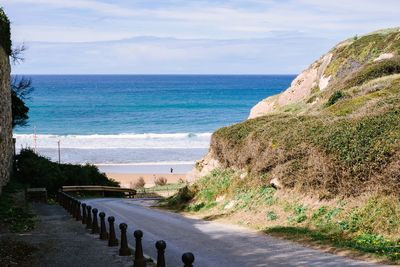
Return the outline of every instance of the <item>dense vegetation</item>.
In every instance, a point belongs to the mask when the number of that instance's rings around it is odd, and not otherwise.
[[[214,134],[212,144],[214,153],[225,167],[234,166],[268,178],[265,182],[269,183],[272,178],[280,179],[284,187],[299,189],[303,192],[317,192],[321,198],[339,195],[350,196],[357,196],[373,187],[388,192],[400,194],[400,188],[396,185],[400,183],[398,159],[398,149],[400,133],[400,108],[388,110],[378,115],[371,115],[360,118],[348,119],[335,119],[327,117],[279,115],[262,117],[229,127],[220,129]]]
[[[93,165],[86,165],[60,164],[53,162],[46,158],[38,155],[31,150],[24,148],[16,158],[16,171],[15,175],[18,180],[19,181],[32,187],[45,187],[50,194],[55,194],[63,185],[94,185],[119,186],[119,183],[107,177],[104,173],[100,173],[97,167]]]

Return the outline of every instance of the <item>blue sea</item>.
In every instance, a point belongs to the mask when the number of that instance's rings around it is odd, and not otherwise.
[[[34,90],[27,102],[29,109],[29,125],[15,129],[14,133],[17,140],[17,148],[30,147],[35,149],[41,154],[54,160],[58,160],[57,146],[60,141],[61,161],[68,163],[90,163],[95,164],[105,171],[116,171],[115,165],[120,170],[132,171],[132,165],[140,172],[148,170],[148,166],[164,166],[165,170],[172,166],[182,171],[186,171],[207,152],[212,132],[221,127],[237,123],[246,119],[252,106],[264,98],[278,93],[290,86],[294,75],[27,75],[32,79]]]

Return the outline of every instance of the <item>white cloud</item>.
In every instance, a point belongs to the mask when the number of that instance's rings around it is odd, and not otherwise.
[[[82,9],[86,9],[91,10],[105,14],[108,14],[116,16],[133,16],[140,15],[140,12],[129,9],[124,8],[117,5],[105,3],[100,1],[82,0],[12,0],[14,4],[24,4],[39,5],[43,5],[47,7],[63,8]]]
[[[68,51],[69,56],[64,59],[69,65],[63,69],[57,67],[54,71],[61,73],[65,71],[70,73],[101,72],[141,73],[174,72],[179,69],[185,72],[263,73],[268,72],[297,72],[340,40],[381,28],[400,26],[400,17],[396,14],[400,8],[400,2],[392,0],[344,0],[330,1],[308,0],[236,0],[224,1],[200,0],[196,1],[178,0],[145,0],[141,1],[117,0],[111,2],[90,0],[0,0],[0,5],[4,6],[12,21],[13,40],[17,42],[26,41],[30,49],[31,62],[17,68],[19,72],[41,71],[45,73],[51,71],[54,60]],[[115,41],[140,36],[154,36],[153,40],[140,38],[132,40],[103,44],[97,42],[104,41]],[[45,51],[41,42],[49,42]],[[42,60],[46,53],[50,59]],[[172,37],[169,41],[160,37]],[[195,67],[188,63],[196,62]],[[113,62],[107,64],[106,59]]]
[[[330,41],[315,39],[301,38],[296,40],[289,38],[275,38],[240,40],[229,40],[183,39],[146,37],[112,42],[84,43],[33,43],[26,55],[27,60],[24,64],[14,67],[14,73],[39,73],[58,74],[62,73],[133,74],[151,74],[208,73],[294,73],[308,65],[314,58],[314,53],[321,53],[329,47]],[[304,60],[292,60],[300,55]],[[292,47],[293,42],[300,45],[297,47]],[[312,48],[305,52],[302,47]],[[51,57],[47,55],[58,55]]]
[[[103,31],[99,29],[91,29],[83,27],[55,26],[29,25],[25,25],[21,26],[17,26],[13,27],[13,40],[17,42],[24,42],[28,43],[33,42],[50,42],[54,43],[75,42],[94,42],[112,40],[116,40],[128,38],[132,36],[131,32],[118,31]]]
[[[353,34],[354,32],[374,30],[378,27],[397,26],[400,22],[397,13],[400,3],[389,0],[373,1],[349,0],[327,1],[308,0],[290,1],[205,1],[154,1],[139,5],[134,1],[125,1],[121,4],[111,4],[100,1],[84,0],[15,0],[4,5],[12,7],[16,5],[41,7],[36,16],[36,30],[33,25],[21,25],[33,32],[25,31],[25,35],[36,41],[40,37],[44,40],[51,38],[56,31],[66,31],[72,39],[74,31],[68,31],[72,27],[68,24],[73,20],[77,24],[82,21],[76,32],[75,40],[81,38],[83,32],[92,32],[96,36],[103,32],[102,36],[92,38],[94,40],[114,40],[120,37],[145,35],[160,36],[172,36],[180,38],[253,38],[267,35],[276,31],[296,31],[315,35],[344,34]],[[61,21],[56,20],[52,27],[40,24],[43,14],[53,15],[64,9],[71,9],[70,14],[79,11],[80,17],[76,15],[69,21],[67,12],[62,13],[66,17]],[[19,30],[16,36],[24,35],[23,31]],[[35,16],[30,10],[29,16]],[[48,31],[43,31],[44,27],[48,27]],[[84,40],[92,39],[88,36]],[[19,12],[24,9],[18,8]]]

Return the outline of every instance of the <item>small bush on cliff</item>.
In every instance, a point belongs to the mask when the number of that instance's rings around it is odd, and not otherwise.
[[[179,189],[177,193],[167,199],[166,198],[165,206],[171,208],[178,210],[181,210],[187,207],[188,203],[192,200],[195,195],[195,193],[193,189],[186,186],[184,187]]]
[[[328,107],[333,105],[342,98],[344,97],[344,95],[342,91],[335,91],[331,96],[328,101],[326,105],[327,107],[328,105]]]
[[[100,173],[97,167],[93,165],[86,165],[60,164],[53,162],[46,158],[38,155],[31,150],[27,149],[23,149],[16,157],[16,176],[18,180],[29,185],[31,187],[44,187],[48,190],[49,194],[55,194],[63,185],[94,185],[119,186],[119,183],[107,177],[104,173]]]

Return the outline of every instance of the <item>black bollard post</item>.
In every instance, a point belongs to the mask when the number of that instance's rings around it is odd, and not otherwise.
[[[72,199],[68,196],[67,195],[68,203],[68,208],[67,209],[70,215],[73,213],[71,211],[72,207]]]
[[[156,242],[155,246],[157,250],[157,266],[155,267],[164,267],[166,266],[165,261],[165,256],[166,242],[162,240],[160,240]]]
[[[67,209],[68,200],[67,197],[65,193],[63,193],[63,206],[66,211]]]
[[[99,214],[100,220],[100,239],[103,240],[108,240],[108,235],[105,222],[105,214],[104,212],[100,212]]]
[[[72,217],[76,219],[77,215],[77,202],[75,198],[73,198],[72,201]]]
[[[193,254],[191,252],[187,252],[182,255],[182,260],[184,264],[184,267],[193,267],[193,263],[195,259]]]
[[[66,197],[66,209],[69,214],[70,212],[70,203],[71,201],[69,197],[67,195]]]
[[[77,199],[74,199],[74,218],[78,221],[79,216],[78,215],[80,207],[79,202]]]
[[[98,210],[95,208],[92,209],[93,216],[92,225],[92,229],[91,234],[98,234],[99,232],[98,220],[97,216]]]
[[[87,229],[91,229],[92,227],[91,208],[92,210],[91,206],[88,205],[86,208],[87,208],[87,216],[86,227]]]
[[[67,212],[68,210],[68,199],[65,193],[64,194],[63,199],[64,197],[63,203],[64,201],[64,208]]]
[[[68,198],[70,199],[69,203],[70,201],[70,207],[69,211],[72,217],[74,217],[74,199],[72,197]]]
[[[60,197],[61,201],[61,205],[65,210],[65,196],[63,192],[62,192]]]
[[[86,224],[87,217],[86,214],[86,203],[83,203],[81,204],[82,208],[82,224]]]
[[[61,192],[60,195],[60,203],[63,208],[65,208],[65,197],[63,192]]]
[[[64,207],[63,202],[63,192],[59,192],[59,204],[63,207]]]
[[[81,202],[79,201],[77,201],[77,210],[76,208],[77,212],[76,217],[76,221],[78,221],[82,220],[81,209]]]
[[[74,200],[71,196],[70,201],[70,213],[72,217],[75,217],[75,205]]]
[[[136,242],[135,248],[135,252],[134,267],[146,267],[146,260],[144,257],[143,253],[142,242],[143,232],[140,230],[136,230],[135,232],[134,230],[134,235]]]
[[[76,203],[76,199],[73,198],[72,201],[72,214],[71,214],[73,218],[76,218],[77,211],[76,213],[77,206]]]
[[[118,246],[118,239],[116,237],[114,225],[115,218],[113,216],[109,216],[111,217],[108,217],[109,227],[109,235],[108,246],[112,247],[113,246]]]
[[[119,251],[119,255],[122,256],[127,256],[131,255],[131,252],[129,248],[128,249],[127,234],[127,224],[123,223],[122,222],[119,226],[119,227],[121,231],[121,242]]]

